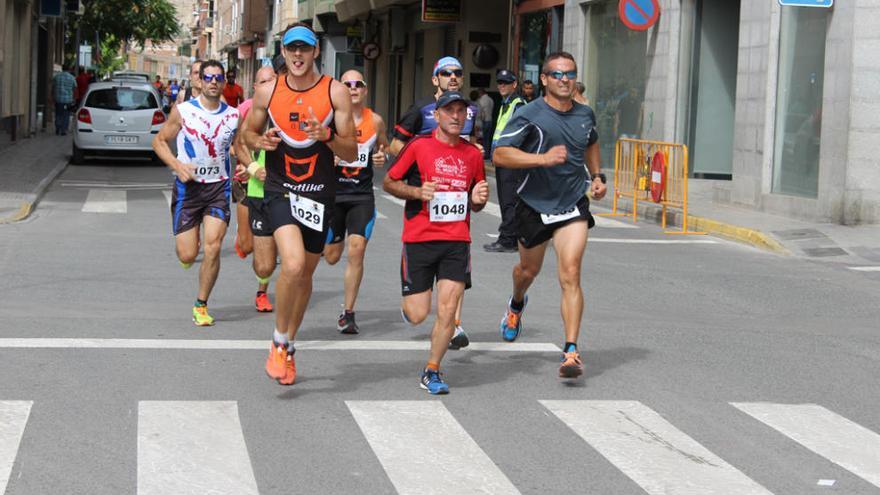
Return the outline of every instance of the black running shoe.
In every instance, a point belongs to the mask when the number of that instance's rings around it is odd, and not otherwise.
[[[455,332],[449,344],[448,349],[453,350],[458,350],[465,347],[469,346],[469,338],[460,325],[455,325]]]
[[[339,315],[337,323],[337,329],[340,333],[345,334],[359,334],[359,328],[355,321],[355,316],[354,312],[345,311]]]

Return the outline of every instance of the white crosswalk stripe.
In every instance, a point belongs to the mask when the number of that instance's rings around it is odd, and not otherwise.
[[[138,450],[137,491],[138,495],[201,494],[257,495],[258,491],[239,420],[237,403],[229,401],[144,401],[139,403],[138,424]]]
[[[29,401],[0,401],[0,494],[5,493],[7,485],[20,444],[33,402]]]
[[[594,215],[594,219],[597,227],[603,228],[626,229],[635,229],[640,228],[637,226],[630,223],[626,223],[621,221],[601,216]]]
[[[99,189],[90,189],[86,200],[82,208],[82,212],[101,213],[127,213],[127,190]]]
[[[172,200],[172,191],[167,190],[163,190],[162,193],[165,198],[167,204],[169,208],[170,208]]]
[[[656,412],[636,401],[548,401],[539,401],[577,434],[651,495],[669,494],[686,495],[770,494],[771,493],[665,420]]]
[[[345,401],[353,416],[398,492],[402,494],[459,494],[466,493],[515,494],[520,493],[494,463],[467,433],[440,401]],[[426,462],[426,456],[430,456],[430,462]]]
[[[735,407],[781,433],[819,455],[839,465],[876,486],[880,487],[880,435],[849,420],[821,406],[813,404],[800,404],[796,405],[761,403],[730,403]]]

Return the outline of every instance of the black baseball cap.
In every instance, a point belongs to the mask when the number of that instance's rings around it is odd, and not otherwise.
[[[511,71],[506,69],[502,69],[497,72],[496,77],[496,81],[506,83],[512,83],[517,81],[517,76]]]
[[[461,93],[457,91],[444,91],[437,100],[436,104],[436,108],[441,108],[446,106],[456,101],[461,101],[466,103],[467,101]]]

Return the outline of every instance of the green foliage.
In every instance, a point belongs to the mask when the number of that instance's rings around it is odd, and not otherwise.
[[[172,40],[178,33],[177,9],[167,0],[84,0],[85,14],[77,20],[81,29],[82,39],[106,39],[112,39],[116,44],[115,48],[119,48],[124,42],[135,42],[141,45],[148,39],[158,43]]]
[[[115,71],[123,69],[125,62],[125,57],[120,51],[120,46],[121,42],[111,35],[107,35],[101,40],[100,47],[100,56],[97,60],[97,71],[100,76],[108,75]]]

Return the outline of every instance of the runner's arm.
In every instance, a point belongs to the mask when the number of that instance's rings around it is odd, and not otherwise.
[[[170,140],[175,139],[177,135],[182,130],[181,119],[177,106],[172,108],[167,120],[153,139],[152,146],[157,156],[173,171],[177,173],[178,177],[182,182],[186,182],[192,179],[192,169],[178,160],[174,155],[168,143]]]
[[[415,159],[411,151],[413,146],[407,146],[403,151],[388,171],[383,180],[383,190],[398,198],[408,200],[430,200],[433,196],[433,192],[435,188],[435,183],[431,182],[424,182],[421,187],[408,185],[404,180],[412,167],[416,166]]]
[[[351,108],[351,98],[350,93],[346,87],[334,79],[331,83],[330,93],[331,99],[334,109],[334,119],[336,130],[334,137],[331,128],[330,140],[326,142],[335,155],[341,159],[350,162],[357,161],[357,144],[356,129]]]
[[[274,87],[271,85],[261,85],[255,92],[251,108],[242,126],[240,134],[240,140],[248,150],[265,149],[266,142],[263,132],[266,126],[268,118],[268,107]],[[276,140],[281,141],[276,136]]]
[[[373,111],[372,116],[377,138],[376,140],[377,146],[377,151],[373,155],[373,165],[376,167],[382,167],[387,161],[388,141],[385,123],[381,116],[380,116]]]
[[[388,149],[390,155],[396,156],[400,153],[401,149],[405,146],[405,143],[396,137],[392,139]]]

